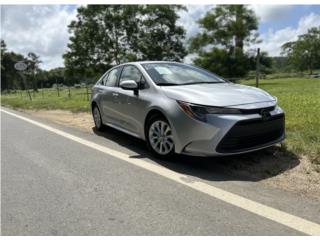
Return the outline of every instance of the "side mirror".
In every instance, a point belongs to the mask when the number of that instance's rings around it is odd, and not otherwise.
[[[138,85],[136,81],[132,80],[125,80],[120,83],[120,87],[125,90],[136,90],[138,89]]]

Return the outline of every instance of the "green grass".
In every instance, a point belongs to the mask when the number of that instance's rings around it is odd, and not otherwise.
[[[77,89],[71,88],[70,91],[71,98],[69,95],[68,89],[60,89],[58,97],[58,93],[56,89],[42,89],[37,92],[31,92],[32,101],[30,101],[28,95],[26,91],[18,91],[15,93],[5,94],[1,95],[1,105],[8,106],[17,109],[30,109],[36,110],[43,109],[52,110],[56,109],[69,110],[73,112],[86,112],[90,111],[90,103],[87,99],[86,88],[81,88]],[[90,100],[90,94],[89,97]]]
[[[285,147],[290,151],[296,154],[301,154],[308,155],[313,163],[320,165],[320,79],[315,79],[307,78],[303,79],[293,78],[285,79],[263,80],[260,83],[260,87],[278,98],[278,103],[286,113],[286,131],[287,137],[285,143]],[[256,81],[250,80],[248,81],[241,81],[242,84],[254,86]]]
[[[260,87],[273,95],[277,96],[279,104],[284,110],[286,114],[286,130],[287,138],[284,145],[287,150],[295,154],[302,155],[300,154],[308,155],[312,162],[320,166],[320,79],[302,78],[288,78],[286,79],[273,79],[261,80]],[[19,92],[14,94],[5,94],[1,96],[2,104],[8,106],[15,108],[30,109],[60,109],[74,111],[72,112],[90,111],[90,103],[87,99],[86,92],[86,88],[80,89],[71,89],[71,98],[68,97],[68,89],[63,89],[58,98],[56,89],[46,89],[35,94],[31,102],[24,91],[22,98]],[[242,84],[254,86],[254,80],[241,81]]]

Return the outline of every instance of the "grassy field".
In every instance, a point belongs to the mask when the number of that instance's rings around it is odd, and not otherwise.
[[[73,112],[79,112],[90,111],[90,101],[87,100],[90,99],[90,89],[88,89],[89,93],[87,97],[87,88],[70,88],[70,97],[69,94],[69,90],[66,88],[59,90],[59,97],[57,89],[41,89],[37,92],[31,92],[32,101],[31,102],[26,91],[18,91],[15,93],[1,95],[1,101],[2,105],[9,106],[16,109],[36,109],[34,110],[43,109],[51,110],[56,109],[69,110]]]
[[[286,114],[286,128],[287,138],[284,145],[287,150],[295,154],[303,155],[307,155],[314,164],[320,165],[320,79],[300,78],[290,78],[286,79],[282,79],[262,80],[260,84],[261,88],[278,97],[279,104],[284,110]],[[22,97],[20,92],[2,95],[1,97],[2,105],[8,106],[19,109],[60,109],[74,111],[72,112],[90,111],[90,105],[86,93],[86,88],[80,89],[71,89],[71,97],[69,97],[67,89],[61,90],[58,95],[57,90],[53,89],[48,89],[31,94],[34,100],[30,101],[26,92],[22,92]],[[254,81],[250,80],[240,82],[243,84],[254,86]]]

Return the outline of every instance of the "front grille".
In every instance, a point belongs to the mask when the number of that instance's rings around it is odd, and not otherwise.
[[[260,114],[262,110],[264,110],[268,112],[270,112],[274,110],[275,108],[275,106],[273,106],[269,107],[256,109],[240,109],[241,113],[244,114],[256,114],[256,113]]]
[[[278,140],[283,136],[285,129],[285,119],[283,114],[272,116],[267,120],[257,119],[253,119],[240,121],[234,125],[224,137],[218,145],[216,151],[222,153],[230,153],[239,152],[261,147],[265,145],[270,144]]]

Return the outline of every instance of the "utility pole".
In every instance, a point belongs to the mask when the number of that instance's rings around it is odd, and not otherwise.
[[[257,48],[256,64],[256,87],[259,87],[260,73],[260,48]]]

